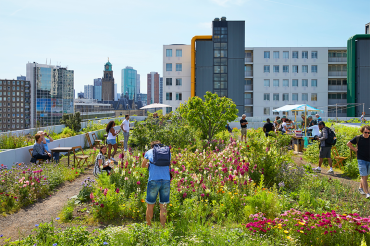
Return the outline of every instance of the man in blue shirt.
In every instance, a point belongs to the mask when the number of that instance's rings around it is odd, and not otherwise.
[[[41,141],[41,142],[44,146],[45,148],[48,153],[52,153],[51,152],[48,146],[48,143],[53,142],[53,140],[47,133],[42,131],[39,131],[36,133],[40,135],[42,140]],[[53,153],[54,160],[57,162],[59,161],[59,153],[57,152],[55,153]]]
[[[315,115],[317,119],[317,123],[319,123],[323,120],[322,119],[319,115],[320,114],[317,114]]]
[[[147,199],[146,197],[147,208],[146,215],[147,225],[151,226],[151,220],[153,216],[153,211],[156,200],[159,192],[160,214],[160,221],[163,227],[165,227],[167,210],[166,211],[166,206],[169,202],[170,192],[170,179],[171,181],[170,172],[170,166],[158,166],[154,165],[153,160],[153,147],[162,143],[159,141],[152,141],[151,144],[151,149],[146,152],[142,164],[142,168],[148,167],[149,171],[149,176],[147,188]]]

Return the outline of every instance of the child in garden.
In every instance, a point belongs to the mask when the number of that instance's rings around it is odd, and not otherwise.
[[[101,173],[100,165],[104,167],[101,169],[107,171],[108,175],[111,173],[112,169],[109,165],[109,161],[107,161],[106,163],[104,154],[105,155],[107,151],[107,147],[103,145],[100,147],[100,151],[96,158],[94,167],[93,174],[96,176]]]

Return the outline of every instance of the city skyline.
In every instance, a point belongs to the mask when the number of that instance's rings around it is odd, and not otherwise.
[[[43,4],[43,1],[20,1],[3,3],[0,12],[0,25],[3,32],[0,38],[2,58],[0,62],[0,74],[2,78],[13,79],[20,75],[26,75],[26,62],[48,63],[61,65],[75,71],[75,92],[83,91],[84,85],[92,84],[93,78],[100,78],[108,57],[117,72],[127,66],[132,66],[141,74],[147,74],[153,71],[159,72],[163,71],[162,54],[164,44],[189,44],[192,37],[199,34],[211,34],[211,22],[216,17],[226,16],[230,20],[245,20],[245,47],[345,47],[348,39],[355,34],[364,32],[364,24],[369,22],[368,10],[370,6],[370,2],[366,1],[347,2],[347,1],[312,2],[276,1],[210,0],[208,1],[192,1],[182,4],[166,1],[159,3],[149,1],[115,2],[104,4],[100,1],[89,1],[88,8],[85,1],[73,2],[73,8],[67,8],[73,1],[66,1],[62,7],[56,3]],[[140,91],[146,93],[146,81],[142,81]],[[109,36],[109,38],[95,38],[98,36]],[[126,20],[134,24],[124,25]],[[61,33],[60,28],[67,30]],[[20,38],[20,34],[28,38]]]

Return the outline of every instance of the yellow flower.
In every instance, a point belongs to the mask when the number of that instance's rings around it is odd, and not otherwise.
[[[347,214],[343,214],[343,216],[347,216]]]
[[[224,206],[222,203],[221,206]]]
[[[229,196],[230,195],[233,193],[229,192]]]
[[[278,224],[279,227],[283,226],[281,225],[283,224]]]
[[[305,223],[301,222],[297,222],[301,225],[305,225]]]
[[[236,195],[239,193],[234,193]]]
[[[287,239],[291,240],[291,237],[289,236],[287,236]]]
[[[284,229],[284,233],[289,233],[289,231],[285,230]]]
[[[305,233],[302,231],[300,231],[300,233]]]
[[[172,206],[172,204],[169,204],[169,206]]]

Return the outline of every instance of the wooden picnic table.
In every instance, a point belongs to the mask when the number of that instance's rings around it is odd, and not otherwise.
[[[53,153],[56,152],[57,152],[59,153],[64,152],[62,153],[67,152],[68,158],[68,167],[70,163],[69,153],[73,151],[73,148],[71,147],[58,147],[54,148],[49,151],[51,151],[51,155],[53,159]],[[75,165],[75,161],[74,159],[74,163]]]

